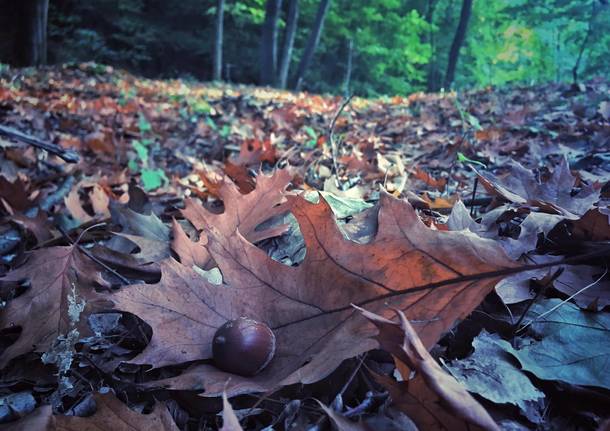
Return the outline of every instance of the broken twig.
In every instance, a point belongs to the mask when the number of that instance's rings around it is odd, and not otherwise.
[[[0,134],[16,140],[45,150],[59,157],[69,163],[76,163],[80,160],[80,156],[76,151],[62,148],[58,145],[45,141],[12,128],[0,125]]]
[[[345,108],[350,102],[353,97],[353,94],[345,99],[333,117],[329,126],[329,131],[328,136],[331,147],[331,151],[333,166],[333,173],[335,177],[337,187],[341,188],[339,183],[338,174],[338,167],[337,163],[338,153],[338,148],[336,143],[334,139],[334,128],[337,120]]]

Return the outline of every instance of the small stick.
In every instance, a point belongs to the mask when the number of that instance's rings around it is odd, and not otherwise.
[[[45,141],[12,128],[0,125],[0,135],[4,135],[19,141],[45,150],[56,155],[68,163],[76,163],[80,160],[80,156],[76,151],[62,148],[58,145]]]
[[[89,227],[81,232],[76,241],[72,241],[72,240],[62,228],[58,227],[61,233],[67,238],[69,242],[77,247],[84,254],[96,263],[114,275],[127,285],[130,284],[129,280],[107,265],[95,256],[89,251],[79,244],[79,242],[84,234],[91,229],[105,225],[105,223],[99,223]]]
[[[474,211],[475,207],[474,203],[475,201],[478,183],[478,176],[475,178],[471,200],[470,216],[474,216]]]
[[[548,310],[542,314],[533,319],[522,327],[515,332],[519,332],[523,330],[540,319],[550,314],[581,293],[600,282],[608,273],[608,268],[606,268],[604,273],[596,280],[573,294],[552,308]]]
[[[551,277],[536,293],[534,297],[530,300],[525,309],[516,323],[513,330],[513,334],[517,334],[519,326],[525,317],[525,316],[533,304],[547,289],[552,283],[555,280],[563,273],[564,269],[563,266],[557,270],[555,272]]]
[[[329,126],[329,131],[328,136],[331,147],[331,151],[333,164],[333,169],[335,176],[336,184],[340,189],[340,185],[338,175],[338,167],[337,162],[338,152],[338,148],[334,139],[334,129],[336,122],[344,109],[350,102],[353,97],[353,94],[345,99],[335,114]]]

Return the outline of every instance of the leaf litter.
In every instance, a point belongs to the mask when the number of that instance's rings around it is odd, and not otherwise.
[[[382,426],[410,429],[532,428],[549,429],[558,422],[574,429],[595,429],[610,412],[606,366],[608,359],[608,255],[609,208],[608,119],[598,112],[574,114],[570,99],[597,106],[607,99],[608,84],[596,80],[574,91],[562,85],[438,95],[431,94],[381,100],[351,99],[347,105],[340,98],[245,87],[142,80],[111,68],[82,64],[23,72],[9,69],[1,71],[0,120],[6,125],[56,146],[52,155],[14,140],[2,141],[0,183],[0,262],[2,399],[0,421],[8,429],[82,429],[86,427],[153,429],[375,429]],[[277,352],[268,367],[251,378],[217,369],[210,344],[217,327],[242,315],[267,323],[277,338]],[[69,149],[79,152],[79,163],[68,163],[59,156]],[[210,109],[195,110],[189,100],[199,100]],[[515,120],[515,114],[525,102],[532,108]]]

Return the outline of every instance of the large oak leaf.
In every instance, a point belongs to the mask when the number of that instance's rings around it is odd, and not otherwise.
[[[199,208],[200,221],[208,240],[206,248],[222,272],[225,285],[219,286],[209,284],[191,269],[170,259],[162,263],[162,279],[157,285],[136,285],[127,287],[114,295],[115,308],[134,313],[146,320],[154,328],[150,344],[133,362],[151,364],[158,367],[174,363],[211,358],[211,340],[216,329],[228,320],[244,315],[267,323],[274,331],[277,338],[277,351],[274,359],[264,371],[250,379],[223,372],[211,365],[199,365],[182,375],[161,383],[175,388],[204,389],[209,395],[219,395],[230,377],[227,392],[231,395],[244,392],[263,391],[298,382],[309,383],[322,379],[344,360],[376,347],[377,343],[368,337],[374,332],[372,325],[352,309],[351,304],[363,305],[380,314],[387,313],[387,303],[404,311],[413,322],[425,346],[430,348],[454,322],[470,313],[497,282],[500,271],[514,265],[494,242],[465,232],[439,232],[427,228],[407,202],[382,193],[378,215],[378,232],[369,244],[358,244],[344,238],[336,223],[331,209],[325,201],[313,204],[298,196],[287,196],[284,210],[289,209],[297,219],[307,247],[306,257],[298,267],[289,267],[273,260],[241,235],[235,219],[226,213],[223,218]]]

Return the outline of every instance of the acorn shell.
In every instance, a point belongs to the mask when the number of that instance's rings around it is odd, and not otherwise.
[[[269,327],[265,324],[250,318],[241,317],[227,322],[216,331],[213,340],[213,357],[217,367],[228,372],[244,376],[254,376],[265,368],[274,357],[276,340],[275,336]]]

